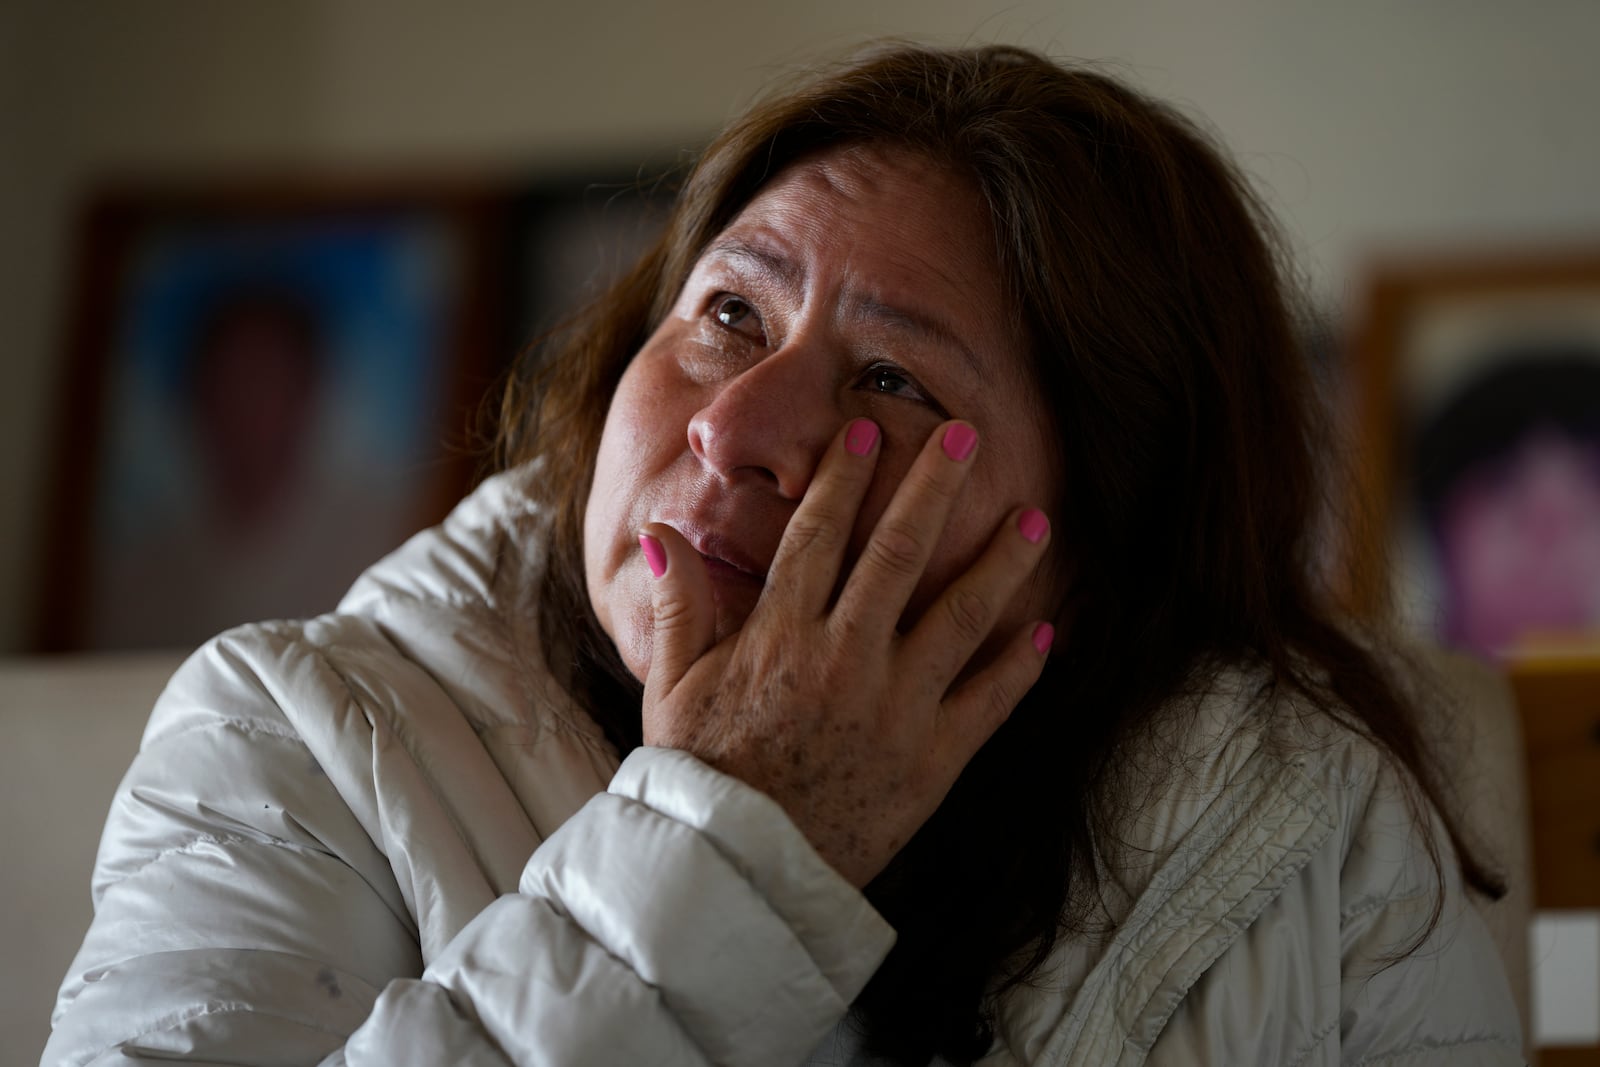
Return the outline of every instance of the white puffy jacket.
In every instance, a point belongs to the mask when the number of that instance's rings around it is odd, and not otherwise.
[[[113,803],[93,878],[96,917],[61,989],[44,1063],[417,1064],[792,1064],[862,1062],[841,1019],[894,942],[892,929],[816,854],[773,801],[679,752],[643,748],[622,763],[542,663],[532,600],[543,561],[541,521],[515,472],[489,481],[440,528],[417,537],[362,578],[332,616],[236,629],[198,651],[168,685]],[[1449,866],[1444,916],[1419,951],[1388,967],[1379,962],[1428,916],[1436,883],[1391,771],[1369,746],[1321,721],[1262,710],[1244,688],[1215,694],[1191,717],[1190,759],[1149,771],[1152,791],[1106,873],[1105,936],[1064,942],[1044,980],[998,1005],[998,1042],[984,1064],[1496,1064],[1520,1062],[1518,1026],[1496,953]]]

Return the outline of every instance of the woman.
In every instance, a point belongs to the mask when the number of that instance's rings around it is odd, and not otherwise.
[[[1462,889],[1491,880],[1429,801],[1437,794],[1405,705],[1376,661],[1332,621],[1311,583],[1312,402],[1263,219],[1240,179],[1182,120],[1114,83],[1011,48],[887,51],[766,101],[729,127],[690,175],[662,239],[622,282],[580,315],[505,409],[507,471],[360,581],[333,617],[235,630],[201,651],[168,687],[112,813],[96,876],[97,918],[63,988],[47,1063],[150,1058],[333,1063],[1160,1063],[1517,1062],[1518,1027],[1493,950]]]

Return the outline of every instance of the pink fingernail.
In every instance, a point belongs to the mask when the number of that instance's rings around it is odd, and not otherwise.
[[[1032,643],[1039,654],[1043,655],[1047,654],[1052,646],[1054,637],[1054,628],[1049,622],[1042,622],[1035,628],[1032,638]]]
[[[964,461],[972,452],[978,440],[977,430],[963,423],[957,423],[950,426],[945,432],[942,443],[942,447],[949,458],[957,462]]]
[[[1018,528],[1022,536],[1031,543],[1037,544],[1044,536],[1050,527],[1047,517],[1040,510],[1031,508],[1024,511],[1019,517]]]
[[[640,535],[639,542],[648,565],[654,577],[659,578],[664,574],[667,568],[667,559],[662,545],[658,540],[648,535]]]
[[[869,419],[856,419],[847,431],[845,442],[847,449],[856,456],[866,456],[877,442],[879,432],[874,422]]]

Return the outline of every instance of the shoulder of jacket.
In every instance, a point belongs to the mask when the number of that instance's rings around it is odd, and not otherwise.
[[[558,730],[605,749],[603,734],[548,668],[539,629],[538,604],[548,546],[548,524],[531,491],[538,465],[529,465],[493,476],[463,500],[442,524],[419,533],[362,575],[331,614],[307,620],[254,624],[228,631],[201,648],[172,680],[165,710],[188,710],[206,717],[233,715],[263,722],[298,717],[332,706],[357,703],[367,715],[413,719],[431,709],[463,716],[477,731],[500,728]],[[151,731],[170,728],[160,707]]]
[[[92,894],[98,903],[113,886],[137,876],[143,869],[198,848],[233,852],[271,847],[337,854],[381,892],[387,865],[373,843],[374,791],[370,784],[370,756],[365,777],[348,772],[359,763],[358,752],[371,750],[369,721],[338,669],[305,637],[306,623],[277,622],[238,627],[209,641],[186,660],[158,698],[138,751],[112,803],[95,870]],[[398,892],[388,895],[398,914],[405,913]],[[346,638],[359,640],[358,628],[346,625]]]
[[[1233,722],[1224,746],[1252,756],[1259,773],[1286,774],[1300,780],[1299,803],[1317,808],[1331,828],[1300,875],[1327,885],[1339,904],[1341,924],[1404,901],[1434,901],[1444,881],[1457,879],[1454,852],[1442,821],[1408,768],[1391,752],[1352,723],[1281,687],[1269,694],[1257,686],[1258,709],[1243,700],[1221,701],[1214,721]],[[1238,779],[1218,776],[1210,781],[1222,797],[1239,789]],[[1223,767],[1243,766],[1242,756],[1218,760]]]
[[[342,599],[337,610],[347,614],[370,614],[393,602],[435,601],[461,608],[491,608],[534,595],[544,572],[549,535],[547,515],[534,496],[540,466],[532,464],[498,473],[487,479],[453,508],[444,521],[417,534],[361,575]]]
[[[1288,696],[1262,672],[1230,666],[1177,700],[1126,764],[1124,806],[1115,840],[1101,842],[1100,897],[1105,936],[1058,943],[1056,964],[1071,996],[1071,1006],[1033,991],[1013,996],[1001,1012],[1006,1045],[1026,1062],[1058,1055],[1062,1062],[1110,1062],[1120,1041],[1148,1049],[1187,990],[1288,886],[1306,878],[1328,885],[1343,917],[1419,884],[1415,856],[1399,871],[1366,844],[1384,826],[1405,831],[1404,775],[1376,744],[1300,697]],[[1345,870],[1352,854],[1366,866]],[[1414,829],[1396,839],[1415,844]]]
[[[171,677],[156,703],[141,743],[142,751],[166,743],[182,733],[228,725],[247,733],[298,737],[294,711],[309,702],[320,705],[347,700],[349,689],[324,648],[306,637],[307,628],[326,619],[258,622],[231,629],[207,641],[188,657]],[[343,619],[333,625],[348,632],[342,651],[353,650],[349,639],[371,640],[358,632],[371,627],[359,619]]]
[[[1115,810],[1116,837],[1100,843],[1112,877],[1137,889],[1176,849],[1194,846],[1193,834],[1202,821],[1214,827],[1219,819],[1248,817],[1248,807],[1265,778],[1292,784],[1296,802],[1317,808],[1334,824],[1343,821],[1353,800],[1378,779],[1384,758],[1375,745],[1300,697],[1287,694],[1262,671],[1231,665],[1201,678],[1187,691],[1174,697],[1122,756],[1114,791],[1101,800]]]
[[[1339,823],[1359,816],[1374,794],[1409,776],[1394,756],[1353,722],[1257,670],[1235,667],[1223,672],[1202,699],[1187,741],[1184,758],[1232,767],[1247,756],[1258,756],[1265,766],[1294,768],[1326,802]],[[1219,788],[1227,781],[1219,776],[1215,781]]]

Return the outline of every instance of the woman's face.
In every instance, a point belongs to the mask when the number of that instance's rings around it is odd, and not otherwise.
[[[770,181],[699,259],[670,313],[627,367],[608,412],[585,518],[584,545],[587,590],[601,624],[634,674],[643,680],[652,654],[651,575],[638,547],[638,531],[652,520],[672,526],[703,554],[712,581],[718,641],[741,628],[756,603],[781,538],[826,445],[848,420],[870,416],[884,435],[876,472],[854,528],[846,573],[927,437],[944,419],[962,418],[977,428],[981,441],[967,484],[906,613],[912,619],[976,559],[1010,509],[1029,504],[1051,511],[1059,499],[1050,420],[1028,360],[1022,327],[1003,300],[989,222],[974,188],[915,154],[858,147],[826,153],[795,164]],[[1031,618],[1053,617],[1060,597],[1053,581],[1037,574],[1014,598],[994,633],[1002,641]]]

